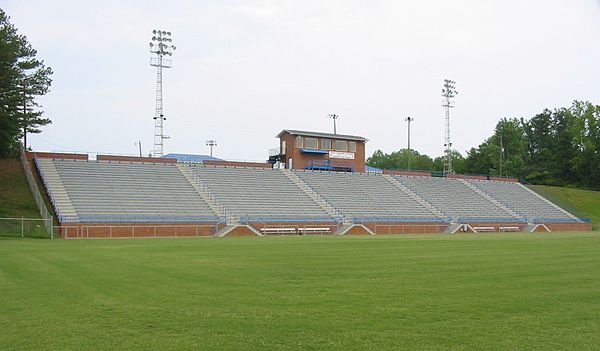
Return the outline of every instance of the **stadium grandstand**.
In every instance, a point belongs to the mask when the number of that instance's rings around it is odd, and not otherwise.
[[[271,153],[267,163],[228,161],[204,155],[171,154],[161,158],[87,154],[28,152],[26,157],[32,161],[56,215],[60,234],[68,238],[83,237],[211,236],[283,234],[391,234],[444,232],[590,230],[591,225],[529,189],[515,179],[483,176],[455,175],[442,177],[433,172],[379,170],[367,167],[364,160],[365,137],[286,130],[279,134],[280,148]]]

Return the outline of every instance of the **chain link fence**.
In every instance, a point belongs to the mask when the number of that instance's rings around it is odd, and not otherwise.
[[[54,236],[46,230],[48,227],[52,227],[52,223],[47,223],[52,221],[52,219],[39,219],[25,218],[0,218],[0,236],[5,237],[37,238],[51,238]]]
[[[38,188],[37,184],[33,175],[26,155],[25,150],[21,144],[21,160],[29,186],[32,192],[35,201],[37,205],[40,212],[41,218],[41,222],[46,230],[47,236],[53,239],[54,238],[53,219],[52,215],[46,206],[44,199]],[[28,223],[33,223],[36,222],[32,219],[28,219]],[[26,221],[22,221],[23,223]]]

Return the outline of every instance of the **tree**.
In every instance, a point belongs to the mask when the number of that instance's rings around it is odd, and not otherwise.
[[[522,121],[516,118],[509,119],[503,118],[497,124],[494,131],[494,134],[476,148],[471,148],[464,163],[464,172],[468,173],[487,174],[505,176],[521,177],[525,171],[525,157],[527,154],[527,147],[528,143]]]
[[[429,155],[421,154],[418,151],[405,149],[400,150],[389,154],[384,153],[380,150],[375,151],[372,156],[367,159],[367,164],[371,166],[383,169],[398,170],[404,170],[408,169],[408,159],[410,154],[411,160],[411,170],[434,171],[443,171],[444,156],[437,157],[434,161]],[[464,169],[464,158],[457,150],[452,150],[453,165],[456,172],[462,172]]]
[[[46,94],[50,86],[52,70],[41,61],[36,58],[37,52],[28,42],[25,36],[18,34],[16,28],[10,23],[10,19],[2,9],[0,9],[0,156],[6,156],[15,153],[18,149],[19,138],[23,137],[25,142],[28,133],[40,133],[40,127],[52,123],[48,118],[42,118],[43,112],[35,110],[41,106],[35,101],[36,97]]]

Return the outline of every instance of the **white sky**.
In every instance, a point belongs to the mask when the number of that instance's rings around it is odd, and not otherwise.
[[[282,128],[332,132],[332,123],[327,114],[338,113],[338,133],[361,135],[369,139],[367,156],[377,149],[389,152],[406,147],[406,116],[414,117],[411,142],[413,148],[434,157],[442,154],[444,121],[440,95],[443,78],[455,79],[459,93],[452,115],[451,134],[455,148],[462,152],[481,143],[489,135],[500,117],[530,117],[544,109],[570,105],[575,98],[600,103],[600,0],[533,0],[307,1],[126,1],[2,0],[2,6],[18,29],[38,51],[38,56],[54,69],[52,91],[39,101],[53,124],[29,139],[35,150],[66,150],[136,154],[135,141],[142,140],[145,154],[151,151],[154,122],[155,69],[149,66],[148,44],[154,27],[173,32],[175,46],[174,67],[164,73],[166,132],[172,138],[166,142],[166,152],[209,153],[204,141],[216,138],[215,156],[230,159],[265,160],[269,148],[278,146],[274,137]]]

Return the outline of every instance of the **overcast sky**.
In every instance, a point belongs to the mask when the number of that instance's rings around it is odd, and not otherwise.
[[[207,153],[206,139],[217,139],[216,156],[229,159],[266,160],[268,149],[277,146],[276,135],[282,128],[332,132],[330,113],[339,114],[338,132],[368,137],[367,155],[378,149],[388,153],[407,146],[406,116],[414,117],[411,142],[414,149],[435,157],[443,153],[444,115],[440,96],[443,78],[455,79],[459,94],[450,118],[453,146],[463,153],[489,136],[500,117],[531,117],[545,108],[568,106],[575,98],[600,104],[600,0],[331,1],[124,1],[2,0],[2,7],[54,72],[51,92],[39,100],[53,124],[29,139],[35,150],[68,150],[136,154],[135,142],[141,139],[145,153],[151,152],[154,123],[155,68],[149,66],[148,43],[155,28],[171,31],[177,49],[174,55],[174,67],[164,72],[165,132],[172,138],[166,142],[166,152]]]

